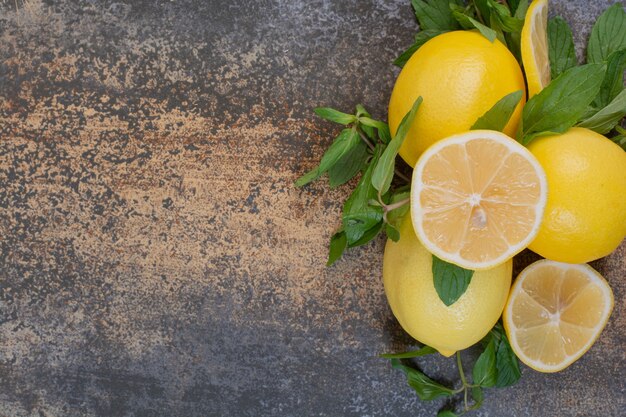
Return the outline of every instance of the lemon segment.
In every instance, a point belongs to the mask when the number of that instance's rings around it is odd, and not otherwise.
[[[550,66],[548,50],[547,28],[548,14],[548,0],[535,0],[528,9],[521,34],[521,55],[527,82],[529,99],[538,93],[550,83],[551,79]]]
[[[533,369],[543,372],[557,372],[569,366],[583,355],[597,339],[608,320],[614,305],[613,294],[606,280],[590,266],[583,264],[568,264],[545,260],[541,260],[527,267],[517,278],[511,290],[510,296],[503,314],[503,322],[512,348],[521,361]]]

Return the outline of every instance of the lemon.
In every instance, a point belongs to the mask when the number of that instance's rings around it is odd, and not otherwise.
[[[467,269],[490,269],[510,259],[528,245],[538,233],[546,204],[548,188],[545,173],[537,159],[522,145],[500,132],[485,130],[474,130],[444,138],[429,148],[417,161],[412,177],[411,211],[416,234],[424,246],[438,257]]]
[[[538,93],[550,83],[551,79],[550,65],[548,51],[547,27],[548,15],[548,0],[534,0],[527,11],[521,35],[521,53],[527,80],[529,93],[529,98]]]
[[[493,269],[475,272],[465,293],[451,306],[446,306],[440,299],[433,284],[432,263],[432,256],[418,241],[412,226],[410,216],[406,216],[400,228],[401,236],[399,242],[387,241],[383,263],[383,276],[385,292],[390,306],[399,323],[412,337],[438,350],[442,355],[449,356],[478,342],[486,335],[498,320],[505,305],[511,284],[512,262],[509,261]]]
[[[557,372],[569,366],[584,354],[597,339],[605,326],[612,311],[614,303],[613,293],[605,279],[590,266],[583,264],[574,265],[545,260],[541,260],[524,269],[515,281],[503,315],[503,323],[512,348],[522,362],[534,369],[543,372]]]
[[[556,261],[571,263],[585,263],[606,256],[617,248],[626,235],[626,153],[619,146],[603,136],[585,128],[573,128],[564,134],[536,139],[529,145],[529,149],[539,161],[546,173],[549,191],[545,214],[537,236],[528,247],[543,257]]]
[[[414,166],[419,155],[438,140],[451,135],[469,130],[473,124],[499,100],[506,95],[519,90],[526,91],[523,75],[517,61],[507,48],[499,41],[491,42],[477,32],[469,31],[454,31],[437,36],[425,43],[408,61],[397,78],[390,100],[388,116],[391,133],[395,134],[400,122],[418,97],[422,96],[424,100],[420,107],[410,130],[399,152],[401,156],[409,165]],[[525,98],[523,98],[514,113],[504,131],[510,136],[516,132]]]

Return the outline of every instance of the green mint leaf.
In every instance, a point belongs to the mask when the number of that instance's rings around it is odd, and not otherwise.
[[[446,306],[450,306],[460,298],[466,290],[471,281],[474,271],[468,270],[442,260],[433,255],[432,258],[432,268],[434,285],[440,299]]]
[[[522,123],[523,129],[521,143],[527,145],[536,137],[542,135],[546,132],[557,133],[563,133],[578,122],[598,93],[604,77],[605,67],[601,64],[588,64],[569,69],[554,80],[545,88],[526,103],[522,116]]]
[[[385,232],[388,238],[397,243],[400,239],[400,233],[398,229],[397,229],[392,225],[386,222],[385,227]]]
[[[294,184],[298,187],[303,186],[318,178],[327,171],[341,159],[345,155],[351,151],[354,147],[358,146],[361,141],[355,129],[351,128],[352,129],[344,129],[337,137],[324,154],[318,167],[310,171],[306,174],[298,179]]]
[[[371,179],[373,171],[379,160],[380,148],[377,148],[373,158],[353,192],[344,204],[342,217],[343,223],[343,228],[346,234],[348,246],[359,246],[355,244],[371,229],[375,227],[378,223],[382,221],[382,215],[383,211],[381,207],[371,206],[368,201],[376,198],[377,194],[371,183]]]
[[[601,87],[600,92],[594,101],[593,106],[597,109],[605,107],[623,91],[624,87],[624,72],[626,69],[626,49],[624,49],[611,54],[608,59],[606,73]]]
[[[490,16],[497,18],[498,26],[505,32],[521,32],[525,20],[512,16],[509,8],[505,5],[498,2],[494,0],[488,0],[488,5],[491,9]]]
[[[380,140],[385,144],[390,142],[391,136],[389,130],[388,124],[384,122],[372,119],[369,117],[360,117],[358,120],[362,128],[365,126],[377,129],[378,135]]]
[[[408,384],[414,389],[419,397],[423,401],[428,401],[443,397],[447,397],[453,395],[454,391],[434,381],[423,373],[415,369],[401,364],[398,359],[392,359],[391,362],[393,368],[402,370],[406,375]]]
[[[508,0],[508,4],[511,10],[511,13],[515,14],[513,15],[517,14],[518,9],[520,4],[526,1],[526,9],[528,6],[528,0]],[[522,15],[522,19],[525,15],[525,11],[524,14]]]
[[[364,107],[363,105],[359,104],[357,104],[356,107],[356,116],[357,118],[362,116],[367,117],[371,117],[371,116]]]
[[[511,32],[505,34],[505,38],[507,42],[507,45],[520,64],[522,66],[521,53],[521,31],[519,32]],[[521,0],[516,6],[514,14],[514,17],[523,21],[525,17],[528,8],[529,2],[528,0]],[[509,0],[509,4],[513,11],[513,6]]]
[[[347,240],[345,232],[342,229],[331,237],[329,248],[329,254],[327,264],[327,266],[330,266],[340,259],[347,246]]]
[[[443,33],[448,32],[443,30],[423,30],[418,32],[416,36],[413,44],[399,56],[394,60],[393,64],[401,68],[402,68],[415,52],[429,40]]]
[[[588,44],[587,51],[587,61],[590,63],[599,63],[607,60],[612,53],[626,48],[626,13],[621,3],[616,3],[605,11],[598,19],[594,25]]]
[[[400,353],[394,354],[384,354],[378,355],[381,357],[387,359],[408,359],[427,355],[437,353],[437,350],[429,346],[424,346],[417,350]]]
[[[423,100],[421,95],[414,103],[410,111],[403,118],[399,126],[395,136],[389,143],[382,155],[372,175],[372,183],[375,189],[382,194],[387,193],[394,175],[395,163],[395,159],[402,144],[412,124],[416,114]]]
[[[496,385],[498,375],[498,371],[496,365],[496,340],[492,337],[474,365],[472,375],[474,384],[483,387],[492,387]]]
[[[422,30],[434,30],[447,31],[459,29],[459,26],[453,16],[449,6],[448,1],[436,0],[412,0],[412,4],[421,29]],[[449,0],[457,4],[463,3],[459,0]]]
[[[471,130],[476,130],[485,129],[498,131],[502,132],[509,121],[523,95],[523,91],[519,90],[509,94],[500,99],[495,105],[476,121],[476,122],[471,128]]]
[[[361,238],[354,242],[347,245],[350,248],[361,246],[366,244],[373,240],[383,229],[384,222],[381,219],[381,221],[365,232],[361,237]]]
[[[508,47],[508,44],[506,42],[505,34],[503,29],[502,28],[501,23],[497,16],[497,13],[493,12],[490,15],[489,26],[496,32],[497,38],[501,42],[506,46]]]
[[[450,410],[443,410],[439,412],[438,411],[437,417],[457,417],[457,414]]]
[[[345,153],[328,171],[330,185],[331,189],[346,183],[365,167],[369,156],[367,145],[362,141],[361,141]]]
[[[475,7],[478,14],[477,19],[484,23],[490,22],[490,16],[491,12],[488,0],[474,0],[473,3]]]
[[[551,78],[555,79],[563,72],[577,65],[577,59],[571,30],[567,22],[562,17],[558,16],[549,20],[547,29],[548,33],[548,48],[551,74]]]
[[[387,213],[387,222],[395,227],[394,228],[398,229],[403,218],[408,213],[410,208],[410,204],[408,203],[400,207],[392,210]],[[394,204],[399,202],[405,200],[410,197],[410,191],[404,189],[411,187],[408,186],[401,189],[397,189],[391,197],[389,204]]]
[[[521,376],[518,359],[514,353],[503,330],[499,330],[500,335],[500,339],[497,346],[496,359],[497,376],[496,385],[499,388],[511,386],[518,382]]]
[[[356,116],[344,113],[331,108],[322,107],[314,109],[315,113],[322,118],[340,124],[347,125],[356,121]]]
[[[626,90],[623,90],[614,100],[605,107],[590,117],[578,124],[578,126],[590,129],[596,132],[604,135],[611,131],[626,115]]]
[[[471,389],[472,399],[473,397],[475,404],[471,407],[474,411],[475,410],[481,407],[483,403],[484,395],[483,397],[483,392],[481,387],[474,387]]]
[[[467,14],[468,12],[464,7],[458,6],[453,5],[455,4],[450,4],[452,11],[454,17],[464,29],[478,29],[481,34],[491,42],[493,43],[497,37],[496,32],[492,29],[478,21],[471,16]]]

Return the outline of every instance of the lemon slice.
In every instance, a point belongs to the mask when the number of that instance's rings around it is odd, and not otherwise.
[[[592,268],[585,264],[568,264],[545,260],[541,260],[531,265],[521,272],[513,286],[503,316],[504,325],[512,348],[521,361],[533,369],[543,372],[557,372],[572,364],[588,350],[599,336],[606,324],[613,308],[614,301],[612,292],[606,280]]]
[[[417,161],[412,178],[411,213],[416,234],[425,247],[437,257],[467,269],[478,270],[491,268],[503,263],[525,248],[536,237],[543,215],[547,198],[547,183],[544,171],[535,157],[522,145],[500,132],[485,130],[475,130],[443,139],[432,146]]]
[[[529,98],[540,92],[545,87],[549,84],[551,80],[550,65],[548,51],[547,29],[548,9],[548,0],[535,0],[528,9],[521,34],[521,50],[522,60],[527,81]]]

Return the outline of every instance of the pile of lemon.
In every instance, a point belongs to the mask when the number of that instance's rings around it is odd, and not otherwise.
[[[570,365],[590,348],[607,322],[613,307],[613,294],[606,280],[586,263],[608,255],[618,247],[626,235],[626,152],[606,137],[584,128],[572,128],[564,134],[537,138],[526,148],[511,138],[517,131],[525,99],[521,101],[503,132],[468,129],[503,96],[527,87],[516,59],[500,41],[491,42],[477,32],[459,31],[442,34],[425,43],[409,60],[397,79],[389,105],[389,122],[392,135],[419,95],[424,99],[399,154],[413,168],[410,216],[406,216],[398,242],[388,241],[384,254],[384,287],[394,315],[409,334],[447,356],[472,345],[485,336],[501,316],[513,350],[524,363],[539,371],[556,372]],[[522,55],[530,97],[551,82],[546,38],[547,2],[535,0],[528,12],[522,34]],[[432,255],[461,267],[476,271],[465,293],[449,307],[440,300],[433,283]],[[546,259],[528,266],[512,284],[512,257],[527,247]]]

